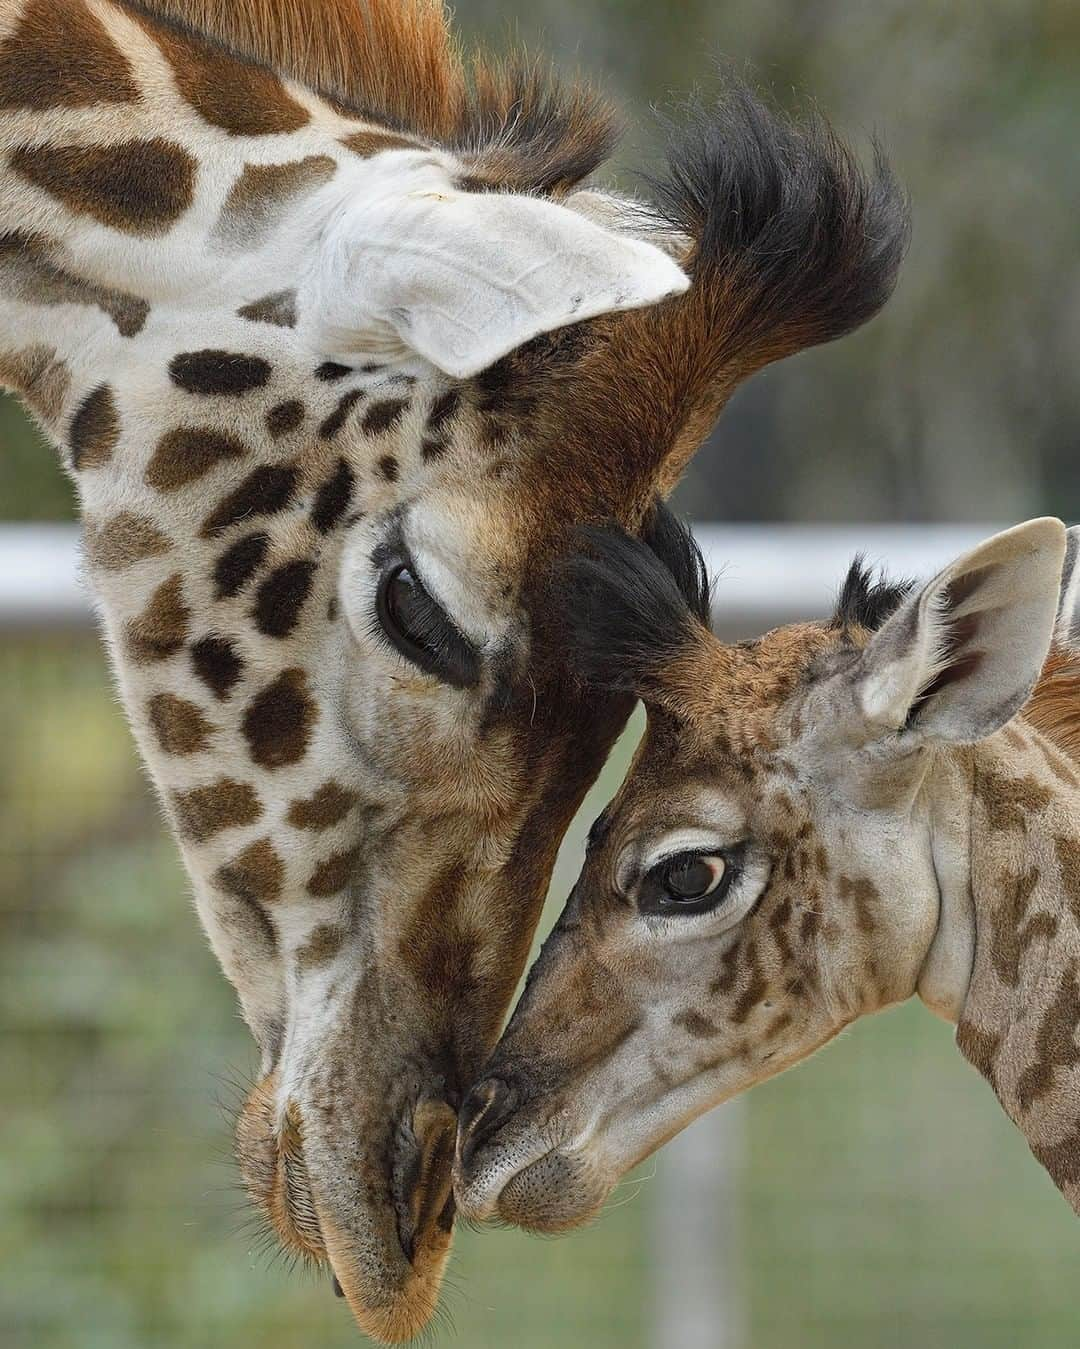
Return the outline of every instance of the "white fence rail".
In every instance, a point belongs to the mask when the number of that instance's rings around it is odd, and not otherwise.
[[[695,530],[713,574],[718,576],[714,615],[721,634],[745,636],[796,618],[809,618],[826,613],[854,553],[861,552],[872,562],[886,564],[894,575],[927,575],[992,532],[995,526],[898,526],[704,525]],[[29,628],[85,625],[92,620],[91,604],[79,572],[79,527],[59,525],[13,525],[0,527],[0,626]]]

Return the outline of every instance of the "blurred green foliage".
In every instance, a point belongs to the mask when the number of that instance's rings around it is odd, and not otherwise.
[[[1073,0],[875,0],[684,0],[676,6],[636,0],[458,0],[458,26],[497,45],[516,37],[598,77],[625,107],[629,130],[616,167],[621,186],[634,188],[634,170],[657,167],[659,132],[649,104],[667,105],[696,88],[706,100],[717,89],[716,63],[748,73],[786,105],[815,103],[856,142],[880,133],[913,200],[915,236],[896,296],[869,328],[839,344],[798,357],[760,376],[736,396],[719,432],[690,469],[681,500],[696,518],[863,520],[953,519],[1007,522],[1044,512],[1080,519],[1080,383],[1074,375],[1080,332],[1080,162],[1074,146],[1080,119],[1080,6]],[[0,519],[51,518],[67,514],[71,497],[54,464],[0,406]]]
[[[8,1349],[344,1349],[360,1340],[325,1279],[289,1272],[248,1212],[230,1156],[229,1118],[256,1063],[232,995],[201,935],[178,860],[159,821],[97,647],[88,639],[7,641],[0,650],[0,1132],[0,1341]],[[1063,1349],[1080,1338],[1076,1221],[980,1079],[958,1056],[947,1027],[915,1004],[862,1024],[806,1067],[754,1091],[742,1104],[745,1160],[735,1178],[737,1273],[747,1306],[746,1349],[1016,1349]],[[664,1154],[619,1188],[607,1212],[592,1228],[555,1242],[503,1231],[459,1231],[437,1343],[450,1349],[647,1348],[658,1257],[649,1215],[664,1182]],[[579,865],[584,829],[625,768],[632,736],[622,746],[571,832],[555,879],[549,924]]]

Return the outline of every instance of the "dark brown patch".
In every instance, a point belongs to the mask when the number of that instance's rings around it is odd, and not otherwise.
[[[972,1065],[993,1084],[994,1078],[994,1065],[1000,1045],[1000,1036],[980,1029],[970,1022],[961,1020],[957,1027],[956,1038],[957,1046]]]
[[[321,786],[310,798],[295,800],[291,803],[287,817],[289,824],[298,829],[317,831],[325,830],[341,822],[355,805],[359,799],[356,793],[343,787],[335,781],[329,781]]]
[[[315,564],[308,559],[299,559],[284,564],[273,571],[261,584],[257,592],[254,616],[258,630],[266,636],[285,639],[296,627],[313,583]]]
[[[15,30],[0,48],[0,108],[38,111],[134,102],[140,96],[129,66],[96,17],[79,0],[67,0],[60,15],[58,0],[28,0]]]
[[[238,316],[252,322],[264,323],[283,328],[294,329],[298,320],[297,307],[297,292],[291,289],[287,289],[265,296],[238,309]]]
[[[355,483],[354,473],[343,458],[339,460],[335,469],[319,488],[311,512],[312,524],[322,533],[327,533],[337,524],[348,508],[351,501]]]
[[[348,886],[361,854],[360,848],[354,848],[333,855],[318,866],[308,882],[307,890],[313,897],[328,897],[338,893]]]
[[[287,669],[254,697],[244,714],[243,731],[253,760],[262,767],[271,770],[296,763],[306,754],[319,710],[308,692],[308,680],[305,671],[299,668]]]
[[[292,465],[258,467],[221,501],[202,526],[201,537],[212,538],[234,525],[261,516],[272,515],[286,508],[293,496],[298,480],[298,470]]]
[[[251,785],[224,776],[213,783],[184,792],[174,793],[172,799],[177,816],[180,831],[183,836],[196,842],[202,842],[214,835],[229,829],[247,826],[258,819],[263,810]]]
[[[272,407],[266,416],[266,425],[271,436],[276,439],[296,431],[302,425],[305,415],[304,404],[298,400],[289,400]]]
[[[202,639],[192,646],[191,659],[195,673],[220,702],[226,700],[241,678],[244,668],[244,662],[233,642],[225,638],[211,636]]]
[[[774,1019],[766,1029],[764,1036],[765,1039],[771,1039],[783,1033],[793,1022],[793,1017],[791,1013],[787,1011],[783,1011]]]
[[[151,698],[147,705],[149,721],[160,748],[168,755],[185,756],[204,750],[212,737],[215,729],[196,704],[170,693],[159,693]]]
[[[272,371],[270,363],[263,358],[214,349],[177,354],[169,363],[169,374],[173,384],[188,393],[198,396],[239,396],[264,387],[269,381]]]
[[[319,381],[327,383],[335,383],[352,373],[352,368],[333,361],[325,361],[315,370],[315,376]]]
[[[445,442],[426,439],[422,442],[421,449],[421,457],[424,462],[431,462],[443,456],[447,451],[448,447]]]
[[[17,233],[0,234],[0,271],[5,291],[12,297],[32,304],[47,305],[76,304],[96,307],[109,316],[123,337],[133,337],[142,331],[150,311],[149,302],[122,291],[109,289],[68,272],[54,260],[55,249],[35,236]]]
[[[120,421],[112,389],[107,385],[102,385],[90,393],[80,405],[73,418],[70,434],[73,467],[77,470],[97,468],[109,462],[120,438]]]
[[[252,578],[265,559],[269,546],[269,537],[265,534],[257,533],[242,537],[221,555],[214,567],[216,596],[219,600],[236,596]]]
[[[408,400],[382,400],[372,404],[365,413],[362,424],[363,431],[369,434],[382,434],[396,427],[409,406]]]
[[[392,455],[384,455],[379,460],[377,466],[379,474],[385,481],[393,483],[397,481],[399,476],[399,466],[396,457]]]
[[[145,481],[148,486],[165,493],[172,492],[197,480],[222,463],[238,458],[248,452],[248,446],[236,436],[210,428],[181,427],[165,433],[158,442],[145,472]]]
[[[160,138],[146,141],[133,140],[110,146],[51,145],[18,148],[11,154],[11,167],[32,184],[64,204],[71,211],[88,216],[111,229],[146,237],[162,234],[176,222],[192,202],[196,162],[183,148]]]
[[[820,914],[815,908],[805,908],[802,913],[799,930],[800,941],[804,944],[810,944],[816,936],[820,925]]]
[[[86,557],[91,564],[105,571],[117,571],[144,559],[161,555],[171,547],[170,539],[155,526],[149,518],[124,511],[99,523],[87,520],[85,538]]]
[[[1009,987],[1016,988],[1019,982],[1019,968],[1022,956],[1033,935],[1024,924],[1031,898],[1039,882],[1040,872],[1036,866],[1023,873],[1002,879],[999,887],[1001,896],[993,915],[993,932],[991,944],[991,959],[999,978]]]
[[[301,973],[327,963],[339,953],[345,938],[345,930],[338,924],[321,924],[313,930],[306,942],[297,950],[295,958],[297,968]]]
[[[783,964],[789,963],[794,955],[787,929],[793,913],[793,905],[790,896],[785,895],[768,918],[768,928],[775,940],[779,957]]]
[[[1080,1182],[1080,1124],[1067,1137],[1057,1144],[1033,1146],[1032,1150],[1036,1158],[1044,1167],[1059,1188]]]
[[[1080,925],[1080,839],[1072,836],[1057,834],[1054,839],[1054,846],[1061,873],[1061,887],[1069,908],[1076,921]]]
[[[325,418],[319,428],[319,436],[326,440],[332,440],[340,433],[351,411],[361,399],[365,396],[362,390],[353,390],[342,396],[333,412]]]
[[[66,363],[58,359],[55,350],[42,344],[35,344],[14,352],[0,352],[0,386],[14,389],[29,406],[33,412],[47,423],[54,423],[59,417],[70,389],[71,377]]]
[[[1076,1042],[1077,1031],[1080,1026],[1080,990],[1077,985],[1077,962],[1073,961],[1062,973],[1055,995],[1042,1016],[1036,1036],[1037,1059],[1023,1071],[1017,1085],[1017,1095],[1021,1107],[1026,1110],[1054,1088],[1056,1070],[1071,1068],[1080,1062],[1080,1049]]]
[[[341,144],[353,152],[363,157],[370,157],[384,151],[405,149],[414,150],[427,148],[422,142],[380,130],[366,130],[353,133],[342,139]]]
[[[219,867],[214,879],[218,887],[235,898],[251,903],[263,904],[276,902],[281,896],[285,872],[284,865],[269,839],[263,838],[249,845],[232,861]]]
[[[130,659],[139,664],[156,662],[169,658],[182,648],[187,638],[191,612],[184,600],[182,575],[174,574],[156,588],[142,613],[128,622],[125,629],[126,646]]]
[[[992,830],[1024,831],[1028,817],[1043,810],[1053,799],[1053,793],[1031,776],[1014,777],[983,768],[973,776],[973,790],[986,811],[988,827]]]
[[[233,248],[255,248],[262,245],[281,222],[298,198],[320,188],[332,179],[336,171],[336,162],[327,156],[311,156],[302,160],[276,165],[247,165],[227,196],[214,231],[216,237]]]
[[[154,39],[172,68],[180,94],[205,121],[235,136],[260,136],[294,132],[308,124],[311,115],[288,94],[280,80],[264,66],[237,59],[223,48],[188,33],[183,33],[144,17],[141,22]],[[185,18],[190,18],[190,10],[185,10]]]
[[[731,1018],[734,1024],[743,1024],[768,991],[768,985],[760,967],[754,942],[750,941],[747,946],[746,955],[746,965],[749,970],[749,978],[732,1009]]]
[[[842,875],[839,879],[839,893],[841,900],[848,902],[853,906],[858,931],[867,936],[872,935],[877,927],[877,910],[880,906],[880,895],[875,884],[866,877],[854,879]]]
[[[434,402],[428,414],[427,421],[428,432],[434,439],[442,436],[446,428],[460,407],[461,401],[461,394],[459,389],[451,388]]]
[[[714,1036],[717,1032],[717,1027],[707,1018],[700,1013],[691,1009],[679,1013],[673,1019],[673,1024],[685,1030],[694,1038],[708,1038]]]

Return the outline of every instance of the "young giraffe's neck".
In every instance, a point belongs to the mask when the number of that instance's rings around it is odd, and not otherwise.
[[[951,756],[941,772],[935,817],[935,860],[941,885],[941,920],[920,979],[919,993],[933,1009],[957,1022],[957,1042],[964,1055],[987,1077],[1009,1116],[1027,1137],[1034,1153],[1075,1208],[1080,1211],[1080,776],[1080,766],[1020,718],[1002,732],[974,748]]]

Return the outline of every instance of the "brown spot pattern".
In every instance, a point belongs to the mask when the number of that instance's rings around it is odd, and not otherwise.
[[[212,692],[220,702],[227,699],[241,678],[245,663],[231,640],[217,636],[208,636],[195,643],[191,650],[192,666],[197,676]]]
[[[311,513],[312,523],[319,532],[327,533],[336,525],[349,507],[355,483],[354,473],[344,459],[339,459],[333,473],[323,482],[318,490]]]
[[[192,202],[196,161],[181,147],[160,138],[142,141],[135,140],[109,146],[53,145],[17,148],[11,156],[11,165],[23,178],[61,202],[74,213],[86,215],[115,230],[142,236],[156,236],[172,227]]]
[[[299,623],[302,610],[310,592],[314,574],[314,563],[305,558],[284,564],[273,571],[260,585],[257,593],[254,614],[257,629],[266,636],[284,638],[290,635]]]
[[[121,336],[133,337],[142,331],[150,311],[149,302],[128,293],[104,287],[66,271],[52,259],[48,245],[31,236],[18,233],[0,234],[0,274],[5,288],[12,296],[33,304],[48,305],[75,304],[97,307],[112,320]]]
[[[185,756],[204,750],[210,742],[215,729],[195,703],[170,693],[158,693],[149,700],[147,709],[150,725],[159,746],[165,754]]]
[[[169,431],[161,437],[146,468],[145,479],[147,485],[161,492],[172,492],[197,480],[222,463],[238,458],[248,452],[247,444],[234,435],[211,428],[183,427]]]
[[[257,468],[223,499],[202,526],[201,534],[203,538],[215,537],[231,526],[257,517],[274,514],[284,509],[292,499],[298,480],[298,472],[293,465],[276,466],[270,465]]]
[[[1080,839],[1072,836],[1057,834],[1054,839],[1054,847],[1061,874],[1061,885],[1068,907],[1076,921],[1080,925]]]
[[[365,397],[363,390],[353,390],[342,396],[333,412],[326,417],[319,428],[319,437],[326,440],[333,440],[340,432],[344,426],[351,411],[361,399]]]
[[[169,658],[182,648],[187,638],[191,612],[184,599],[182,575],[174,574],[156,588],[143,612],[128,622],[125,630],[127,651],[132,660],[139,664],[153,663]]]
[[[214,567],[216,596],[219,600],[236,596],[251,579],[264,561],[269,548],[269,539],[266,534],[258,533],[242,537],[221,555]]]
[[[374,403],[366,412],[362,424],[363,431],[370,434],[382,434],[394,428],[401,419],[409,405],[408,400],[385,400]]]
[[[841,899],[851,904],[854,910],[857,928],[860,933],[870,936],[877,928],[877,909],[880,905],[880,895],[875,884],[866,877],[855,879],[843,876],[839,880],[839,893]]]
[[[295,958],[298,970],[304,972],[322,965],[333,959],[340,952],[345,936],[345,930],[338,924],[321,924],[313,930],[308,939],[297,951]]]
[[[269,839],[261,839],[249,845],[236,858],[220,867],[214,878],[219,888],[233,897],[249,903],[263,904],[276,902],[281,897],[285,872],[283,863]]]
[[[243,732],[253,760],[262,767],[272,770],[298,762],[306,754],[313,728],[318,716],[318,707],[309,695],[307,675],[301,668],[291,668],[286,670],[256,695],[247,708],[243,720]]]
[[[693,1038],[707,1038],[713,1036],[717,1033],[717,1028],[710,1020],[697,1011],[691,1009],[679,1013],[674,1017],[673,1022],[676,1026],[686,1030]]]
[[[1080,1022],[1080,991],[1077,984],[1077,962],[1073,961],[1062,973],[1054,996],[1044,1013],[1037,1032],[1035,1046],[1038,1057],[1022,1074],[1016,1088],[1021,1107],[1027,1109],[1053,1089],[1056,1070],[1060,1068],[1068,1069],[1080,1062],[1080,1048],[1075,1041]]]
[[[175,385],[186,392],[198,396],[239,396],[264,387],[269,381],[272,371],[270,363],[264,358],[215,349],[177,354],[170,362],[169,375]]]
[[[267,413],[266,420],[267,429],[272,437],[276,439],[295,431],[302,425],[305,415],[304,404],[298,400],[289,400],[276,405]]]
[[[128,65],[97,18],[79,0],[67,0],[60,17],[58,0],[28,0],[16,29],[0,48],[0,108],[44,111],[55,108],[74,108],[106,103],[127,103],[137,100],[139,92]]]
[[[302,160],[276,165],[247,165],[227,196],[214,232],[217,238],[234,248],[256,248],[266,241],[297,199],[318,189],[330,181],[336,172],[336,162],[328,156],[311,156]]]
[[[280,80],[265,66],[236,58],[224,49],[187,33],[183,33],[143,17],[141,21],[171,65],[180,94],[205,121],[235,136],[259,136],[294,132],[308,124],[310,114],[288,94]]]
[[[82,402],[74,415],[70,432],[70,440],[73,467],[78,470],[102,467],[110,460],[120,438],[120,421],[113,392],[108,385],[102,385],[90,393]]]
[[[161,555],[171,547],[169,538],[146,517],[131,512],[123,511],[99,523],[88,520],[85,539],[86,557],[91,564],[105,571],[117,571],[144,559]]]
[[[0,385],[13,389],[23,398],[34,412],[46,422],[53,423],[59,418],[70,388],[71,379],[67,364],[57,359],[56,351],[41,344],[36,344],[16,352],[0,352]]]
[[[238,310],[238,316],[253,322],[264,323],[283,328],[294,328],[298,320],[297,307],[297,294],[295,290],[288,289],[273,293],[244,306]]]
[[[969,1021],[961,1020],[957,1028],[956,1039],[957,1045],[964,1056],[986,1078],[993,1084],[994,1080],[994,1065],[1000,1045],[1000,1037],[995,1034],[983,1031]]]
[[[349,883],[360,856],[360,849],[356,848],[336,853],[317,867],[308,883],[308,892],[314,897],[329,897],[345,889]]]
[[[427,148],[421,142],[392,133],[379,130],[366,130],[352,133],[340,142],[349,150],[363,157],[370,157],[384,151],[405,149],[414,150]]]
[[[263,811],[254,790],[250,785],[227,777],[223,777],[208,785],[174,794],[172,798],[182,836],[196,842],[202,842],[216,834],[229,829],[246,826],[257,820]]]
[[[357,794],[343,787],[335,781],[329,781],[321,786],[310,798],[294,800],[290,806],[287,818],[292,827],[304,830],[321,831],[340,823],[359,800]]]
[[[1003,983],[1012,988],[1018,985],[1021,958],[1034,934],[1023,926],[1031,898],[1040,879],[1039,869],[1034,867],[1021,874],[1003,878],[1001,885],[1002,897],[993,915],[993,932],[990,950],[994,969]],[[1047,915],[1036,915],[1034,922],[1046,919]]]

